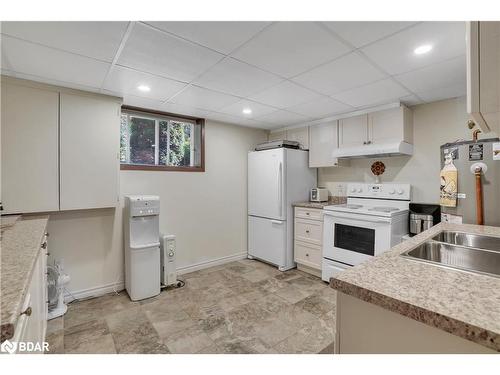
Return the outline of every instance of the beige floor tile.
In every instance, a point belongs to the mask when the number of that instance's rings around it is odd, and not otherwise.
[[[186,315],[188,317],[179,317],[179,319],[175,319],[171,320],[154,322],[152,324],[157,333],[158,333],[159,337],[163,339],[168,337],[179,332],[187,329],[196,325],[196,321],[192,319]]]
[[[230,336],[226,336],[216,341],[216,344],[220,352],[226,354],[263,354],[268,353],[273,349],[258,338],[246,338]]]
[[[71,352],[75,352],[87,342],[89,341],[98,342],[101,337],[104,336],[109,335],[110,332],[106,323],[104,319],[100,319],[87,322],[72,326],[64,330],[64,347],[66,351]]]
[[[47,323],[47,335],[51,333],[59,331],[64,329],[64,316],[62,316],[57,318],[49,320]]]
[[[242,274],[241,276],[251,282],[255,283],[266,279],[269,278],[269,275],[261,270],[252,270],[252,271]]]
[[[284,307],[276,313],[275,317],[288,325],[293,326],[298,329],[300,329],[315,322],[318,318],[318,317],[304,310],[296,305],[290,305]]]
[[[64,334],[63,330],[58,330],[58,331],[47,334],[46,339],[46,340],[49,345],[49,350],[45,353],[48,354],[63,354],[64,352]]]
[[[330,302],[316,294],[307,297],[296,303],[296,305],[309,312],[315,315],[320,316],[330,311],[335,308],[334,304]]]
[[[214,343],[206,333],[200,328],[195,326],[194,326],[185,330],[172,335],[164,340],[164,344],[167,346],[171,353],[181,354],[184,353],[196,353],[202,350],[207,347],[212,346]]]
[[[297,302],[307,297],[312,294],[312,292],[306,291],[292,285],[288,285],[288,286],[277,291],[276,294],[277,295],[292,304]]]
[[[115,354],[116,350],[113,339],[111,334],[107,334],[98,338],[82,342],[81,344],[76,347],[70,348],[65,347],[65,354],[92,354],[96,353],[103,354]]]
[[[270,294],[266,296],[255,301],[256,304],[261,307],[267,311],[271,313],[275,313],[279,311],[284,308],[284,307],[289,305],[289,302],[275,294]]]
[[[256,334],[258,338],[266,344],[271,347],[295,333],[298,331],[294,326],[286,324],[280,320],[273,318],[255,325],[254,329]]]
[[[255,283],[254,287],[255,287],[267,293],[274,293],[283,288],[289,285],[285,282],[277,279],[273,277],[270,277]]]

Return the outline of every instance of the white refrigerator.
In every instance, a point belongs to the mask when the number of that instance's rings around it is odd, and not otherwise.
[[[278,266],[279,270],[284,271],[295,267],[293,252],[293,210],[292,203],[309,199],[310,188],[316,187],[317,181],[317,173],[316,169],[308,167],[308,151],[285,148],[278,148],[269,150],[249,152],[248,157],[248,255],[250,259],[256,258]]]

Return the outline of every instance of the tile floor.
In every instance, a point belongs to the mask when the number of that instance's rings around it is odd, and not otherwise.
[[[293,270],[282,273],[275,268],[261,262],[252,260],[243,260],[182,275],[186,287],[164,291],[157,297],[139,302],[131,302],[125,291],[70,304],[68,311],[64,317],[49,321],[47,339],[50,345],[50,353],[333,353],[335,322],[335,291],[320,279],[297,270]]]

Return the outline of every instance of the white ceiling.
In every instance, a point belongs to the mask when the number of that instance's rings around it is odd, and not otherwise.
[[[247,126],[271,129],[298,124],[364,108],[400,101],[411,105],[465,95],[465,22],[1,22],[2,74],[91,91],[122,96],[125,104],[195,116]],[[434,47],[428,54],[416,56],[412,51],[422,44],[430,44]],[[150,92],[141,92],[136,88],[140,85],[150,86]],[[241,111],[249,107],[253,112],[247,116]]]

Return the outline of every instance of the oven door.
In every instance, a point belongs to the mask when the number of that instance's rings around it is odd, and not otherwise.
[[[391,234],[391,219],[388,218],[366,215],[325,211],[324,220],[323,257],[349,265],[356,265],[374,256],[374,255],[390,248]]]

